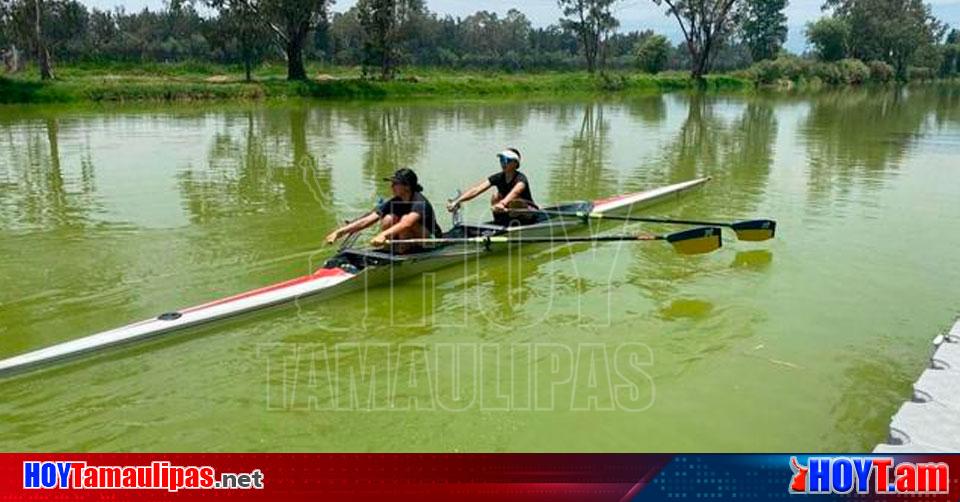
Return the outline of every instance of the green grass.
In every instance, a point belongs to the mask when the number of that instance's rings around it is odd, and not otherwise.
[[[0,103],[37,103],[98,101],[157,101],[278,99],[301,97],[343,100],[359,99],[368,100],[395,98],[462,98],[491,96],[597,94],[639,92],[665,92],[702,87],[714,90],[740,90],[754,87],[750,80],[722,75],[709,76],[703,83],[694,82],[686,73],[671,72],[654,75],[620,71],[597,75],[580,72],[503,73],[424,68],[407,69],[393,82],[360,78],[359,68],[308,66],[309,81],[290,82],[285,79],[285,66],[273,64],[258,67],[253,82],[244,82],[241,68],[203,63],[158,64],[98,63],[57,67],[54,81],[41,82],[36,76],[36,70],[29,68],[14,77],[0,78]]]

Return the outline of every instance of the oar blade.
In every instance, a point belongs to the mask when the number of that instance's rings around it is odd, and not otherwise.
[[[763,219],[757,220],[749,220],[736,222],[731,224],[731,228],[735,231],[739,240],[746,241],[763,241],[771,239],[775,236],[776,222],[772,220]]]
[[[693,229],[667,234],[666,239],[674,248],[678,253],[690,255],[709,253],[718,249],[722,246],[721,231],[720,227],[699,227]]]

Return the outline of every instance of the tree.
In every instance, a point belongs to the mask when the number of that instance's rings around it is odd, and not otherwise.
[[[12,0],[0,0],[0,49],[5,48],[10,41],[9,29],[10,19],[12,11]]]
[[[36,57],[41,79],[45,80],[53,78],[52,59],[51,54],[73,40],[87,33],[88,14],[85,7],[75,0],[22,0],[13,4],[10,13],[10,25],[13,31],[11,35],[34,53]]]
[[[940,75],[944,77],[951,77],[955,76],[960,68],[958,68],[958,62],[960,62],[960,31],[954,29],[947,35],[946,42],[940,48],[942,58],[942,62],[940,70]]]
[[[501,20],[498,26],[497,47],[498,52],[502,57],[512,52],[519,53],[528,50],[530,32],[532,31],[532,24],[528,18],[517,9],[511,8]]]
[[[326,44],[329,58],[336,63],[345,65],[354,64],[362,60],[363,31],[360,25],[356,5],[343,13],[335,13],[327,30],[328,40]]]
[[[364,69],[369,65],[379,66],[382,79],[393,79],[404,54],[404,44],[411,34],[409,28],[416,15],[424,11],[423,0],[358,0],[357,5],[358,19],[364,35]]]
[[[683,33],[691,60],[691,78],[700,79],[709,71],[713,55],[724,43],[736,24],[736,12],[734,7],[738,0],[651,0],[658,5],[667,4],[667,14],[675,17]]]
[[[813,48],[820,60],[829,62],[841,60],[847,56],[848,52],[847,46],[850,35],[850,26],[844,19],[825,17],[806,24],[806,36],[809,43]]]
[[[251,10],[269,27],[284,50],[287,62],[287,80],[305,80],[307,77],[303,59],[305,46],[310,34],[322,22],[326,21],[328,8],[333,0],[233,0]],[[232,1],[230,0],[215,0],[219,1]]]
[[[663,70],[667,62],[670,49],[670,43],[667,38],[661,35],[650,35],[641,40],[637,45],[636,50],[636,61],[639,68],[648,73],[655,74]]]
[[[244,2],[233,0],[219,1],[211,2],[219,11],[212,43],[218,44],[226,52],[233,48],[238,52],[239,59],[243,65],[246,83],[252,81],[252,70],[254,65],[259,63],[272,44],[272,34],[269,30],[260,20],[250,5]]]
[[[741,16],[741,33],[743,42],[749,47],[750,53],[754,61],[758,61],[775,58],[786,40],[788,31],[786,23],[787,19],[783,12],[788,4],[788,0],[744,0]]]
[[[598,66],[602,68],[605,62],[605,43],[611,32],[619,26],[619,22],[612,14],[612,6],[618,0],[558,0],[558,4],[566,18],[560,20],[561,26],[572,31],[578,35],[581,49],[586,60],[588,72],[594,73]]]
[[[899,79],[907,78],[907,69],[917,54],[929,54],[929,48],[942,39],[946,29],[943,24],[932,15],[930,6],[919,0],[826,0],[825,6],[834,8],[834,16],[844,19],[850,26],[849,48],[851,56],[864,60],[882,60],[894,66]]]

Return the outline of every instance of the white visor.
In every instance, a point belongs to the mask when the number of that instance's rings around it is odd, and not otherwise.
[[[505,158],[509,160],[513,160],[519,163],[521,158],[514,152],[510,150],[505,150],[496,155],[499,158]]]

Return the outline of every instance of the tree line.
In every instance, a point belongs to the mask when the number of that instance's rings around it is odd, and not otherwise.
[[[423,0],[360,0],[346,12],[330,13],[332,0],[174,0],[161,10],[134,11],[89,9],[77,0],[0,0],[0,44],[8,69],[17,69],[17,59],[34,59],[42,79],[53,77],[53,62],[167,62],[200,61],[243,65],[247,78],[262,61],[285,61],[289,80],[307,79],[305,60],[361,67],[364,75],[391,80],[403,66],[425,66],[464,69],[493,69],[511,71],[587,69],[591,73],[610,68],[638,68],[651,74],[667,69],[686,69],[696,79],[709,72],[741,69],[761,62],[760,69],[780,68],[788,56],[783,47],[787,35],[786,0],[648,0],[676,22],[683,39],[677,44],[649,30],[620,32],[616,13],[622,11],[621,0],[557,0],[558,23],[536,28],[520,10],[512,9],[503,15],[483,10],[462,18],[432,12]],[[798,59],[828,63],[855,59],[863,63],[888,65],[899,79],[924,71],[941,76],[956,75],[960,53],[960,35],[935,18],[923,0],[824,0],[825,17],[808,24],[804,32],[811,50]],[[211,8],[215,15],[201,16],[199,7]]]

